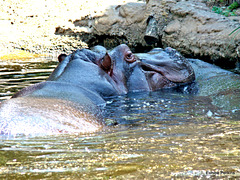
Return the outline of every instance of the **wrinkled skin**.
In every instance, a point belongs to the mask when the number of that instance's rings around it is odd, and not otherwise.
[[[139,54],[137,58],[126,45],[123,44],[118,46],[107,54],[102,46],[92,50],[86,49],[78,50],[66,57],[58,66],[50,76],[47,81],[25,88],[16,94],[9,100],[2,103],[0,107],[0,116],[2,120],[0,123],[0,130],[1,134],[46,134],[71,133],[92,132],[98,130],[105,125],[101,117],[101,113],[98,107],[105,104],[104,98],[128,93],[130,91],[151,91],[164,88],[170,88],[193,82],[195,77],[192,69],[188,62],[174,50],[170,48],[162,50],[153,51],[147,54]]]
[[[164,50],[160,48],[156,48],[148,53],[140,54],[136,54],[136,55],[140,61],[134,69],[133,74],[135,71],[137,75],[132,75],[129,81],[129,89],[134,91],[135,90],[141,90],[141,89],[150,91],[154,91],[159,89],[168,88],[175,88],[189,84],[195,80],[195,75],[193,69],[184,57],[180,55],[177,51],[171,48],[167,48]],[[139,80],[135,79],[139,76],[140,73],[142,78],[142,85],[139,85]]]

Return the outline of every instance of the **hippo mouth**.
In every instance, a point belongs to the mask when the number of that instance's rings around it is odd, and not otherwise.
[[[178,68],[174,65],[169,66],[169,64],[154,65],[142,62],[140,62],[140,66],[142,70],[143,74],[144,73],[150,89],[153,91],[158,89],[165,88],[170,88],[190,83],[193,79],[192,80],[192,75],[186,69]]]
[[[142,71],[144,74],[148,83],[149,88],[152,92],[153,91],[164,88],[169,88],[177,86],[177,84],[169,80],[163,75],[161,71],[158,71],[158,69],[151,65],[145,64],[140,64]]]

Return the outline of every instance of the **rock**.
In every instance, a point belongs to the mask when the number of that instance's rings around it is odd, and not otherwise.
[[[186,56],[199,57],[204,60],[204,59],[209,61],[226,67],[231,64],[232,66],[236,63],[237,59],[237,49],[239,45],[240,41],[240,36],[238,35],[234,38],[228,35],[236,28],[240,26],[239,22],[235,22],[224,16],[214,13],[203,3],[188,1],[182,1],[177,3],[170,8],[173,18],[173,20],[165,27],[163,35],[162,40],[164,46],[170,46],[175,48]]]
[[[122,5],[115,5],[111,6],[101,15],[81,17],[76,20],[72,20],[75,27],[78,27],[79,31],[77,31],[73,28],[65,27],[61,26],[56,29],[56,34],[66,35],[79,35],[83,41],[87,43],[90,47],[99,44],[104,46],[108,48],[111,48],[121,43],[128,43],[131,47],[138,46],[140,43],[143,47],[147,45],[143,38],[146,27],[146,21],[148,17],[145,17],[146,3],[142,2],[136,2],[134,3],[129,3]],[[84,28],[89,30],[87,31],[83,31]]]
[[[240,14],[240,8],[239,8],[237,9],[236,9],[235,13],[238,17]]]
[[[240,27],[240,24],[237,18],[230,17],[230,18],[215,13],[201,1],[157,0],[151,0],[146,3],[142,2],[128,3],[124,5],[114,5],[109,8],[101,15],[81,17],[76,20],[72,20],[76,28],[69,28],[59,27],[56,33],[64,35],[77,35],[81,37],[81,40],[91,46],[99,44],[109,48],[121,43],[127,43],[130,47],[135,48],[144,47],[146,48],[154,46],[172,47],[176,49],[186,56],[191,57],[195,57],[224,66],[234,66],[239,56],[237,52],[240,44],[240,34],[229,36],[229,35],[235,28]],[[149,17],[152,17],[157,21],[151,24],[156,24],[156,28],[152,27],[148,28]],[[150,40],[146,39],[145,33],[154,32],[153,36],[150,35]],[[151,37],[154,42],[151,44]]]

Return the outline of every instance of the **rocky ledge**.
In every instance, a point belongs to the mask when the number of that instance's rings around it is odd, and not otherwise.
[[[137,52],[149,49],[156,46],[165,47],[169,46],[175,48],[184,55],[188,57],[199,58],[206,61],[214,63],[223,67],[231,68],[235,67],[240,56],[240,34],[229,35],[233,30],[240,26],[239,20],[239,16],[231,17],[226,17],[222,15],[214,13],[203,1],[160,0],[151,0],[147,3],[143,2],[133,2],[122,5],[113,5],[107,8],[102,14],[98,14],[94,16],[90,15],[71,20],[71,26],[58,26],[55,33],[62,36],[68,36],[77,37],[90,46],[100,44],[110,48],[120,43],[126,43]]]
[[[240,26],[239,20],[240,16],[227,17],[212,12],[211,8],[205,4],[211,1],[197,0],[151,0],[147,1],[131,0],[94,0],[87,2],[77,2],[73,0],[61,0],[59,3],[54,0],[50,0],[43,3],[37,2],[19,1],[9,0],[0,2],[0,17],[0,58],[2,61],[4,53],[6,55],[13,53],[16,49],[29,52],[33,54],[50,54],[55,57],[60,53],[64,52],[69,53],[77,48],[90,47],[98,44],[103,45],[108,48],[112,48],[121,43],[126,43],[136,52],[143,52],[156,47],[165,47],[169,46],[175,48],[185,56],[194,58],[198,58],[228,68],[233,68],[237,66],[240,55],[240,33],[229,35],[232,31]],[[29,54],[20,51],[21,55],[29,56]]]

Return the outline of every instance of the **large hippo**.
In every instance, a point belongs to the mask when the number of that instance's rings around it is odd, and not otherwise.
[[[158,53],[150,52],[153,53],[152,59],[147,58],[138,59],[131,51],[127,45],[121,44],[108,53],[102,47],[101,51],[85,49],[78,50],[66,57],[57,67],[50,76],[47,81],[36,84],[23,89],[14,95],[11,99],[1,103],[0,108],[0,132],[5,135],[16,134],[38,134],[42,135],[64,133],[72,133],[93,132],[106,125],[101,117],[100,107],[105,104],[104,98],[128,93],[130,91],[152,91],[164,88],[175,88],[180,86],[184,86],[194,81],[195,76],[192,68],[186,60],[173,49],[167,48]]]

